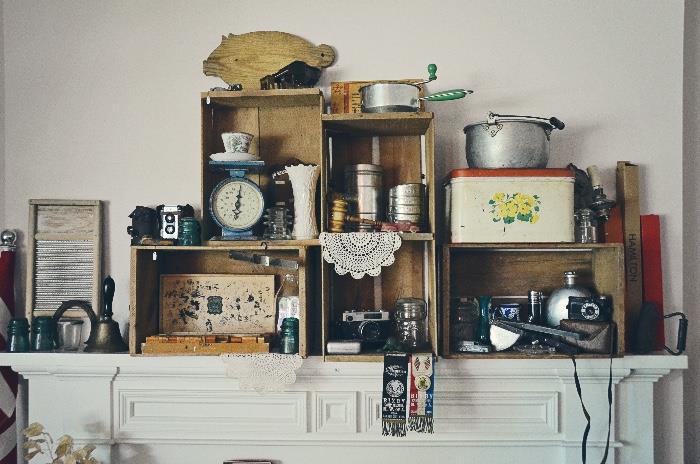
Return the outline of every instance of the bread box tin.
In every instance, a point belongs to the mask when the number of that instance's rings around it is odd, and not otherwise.
[[[558,242],[574,242],[574,177],[569,169],[456,169],[451,172],[446,183],[446,215],[448,231],[452,243]]]

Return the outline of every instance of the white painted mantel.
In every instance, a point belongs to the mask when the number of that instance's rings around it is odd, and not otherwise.
[[[80,443],[89,442],[98,445],[98,457],[105,463],[218,463],[231,458],[270,458],[282,464],[373,463],[379,447],[384,448],[381,464],[403,464],[417,462],[463,462],[580,463],[580,444],[585,422],[574,384],[572,362],[567,359],[487,360],[440,360],[436,366],[435,435],[410,434],[404,438],[381,437],[381,365],[377,363],[325,363],[314,357],[305,360],[294,385],[283,392],[262,394],[239,390],[238,381],[227,376],[224,362],[217,357],[135,357],[124,355],[23,353],[0,355],[0,365],[9,365],[28,381],[29,421],[41,421],[55,437],[68,433]],[[658,355],[617,358],[613,360],[614,414],[609,463],[654,463],[653,383],[675,369],[687,369],[687,358]],[[588,462],[600,462],[607,431],[607,389],[609,364],[607,359],[580,359],[578,363],[585,403],[592,417]]]

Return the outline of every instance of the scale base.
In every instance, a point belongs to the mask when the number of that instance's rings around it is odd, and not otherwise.
[[[236,232],[232,231],[222,230],[222,235],[213,237],[209,240],[214,241],[226,241],[247,240],[251,241],[258,240],[260,237],[253,235],[252,230]]]

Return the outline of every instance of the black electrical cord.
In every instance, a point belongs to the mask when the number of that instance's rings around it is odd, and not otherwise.
[[[574,367],[574,379],[577,392],[587,424],[584,431],[582,439],[582,463],[586,464],[587,450],[587,441],[591,426],[591,417],[585,406],[582,396],[582,390],[577,370],[577,366],[575,357],[571,356]],[[611,342],[608,389],[607,393],[608,399],[608,427],[605,450],[600,464],[605,464],[608,458],[610,441],[612,417],[613,392],[612,385],[612,374],[613,352],[612,348],[615,344]],[[611,337],[614,342],[614,331],[611,331]]]

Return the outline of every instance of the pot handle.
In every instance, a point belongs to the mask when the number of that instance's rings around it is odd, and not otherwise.
[[[464,98],[467,94],[471,94],[474,92],[472,90],[458,89],[454,89],[445,91],[433,94],[420,98],[420,100],[429,101],[443,101],[454,100]]]
[[[493,124],[497,123],[498,119],[508,119],[524,121],[543,122],[549,124],[552,128],[562,130],[565,128],[565,124],[560,120],[556,117],[546,118],[527,116],[507,115],[501,115],[491,112],[490,112],[488,116],[488,123]]]

